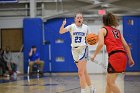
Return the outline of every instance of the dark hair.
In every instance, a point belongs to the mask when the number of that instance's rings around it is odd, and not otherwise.
[[[4,50],[0,48],[0,55],[3,55],[4,54]]]
[[[112,14],[112,13],[108,13],[105,15],[103,15],[103,24],[106,26],[115,26],[115,27],[119,25],[115,15]]]
[[[35,44],[34,46],[33,44],[32,48],[36,48]]]

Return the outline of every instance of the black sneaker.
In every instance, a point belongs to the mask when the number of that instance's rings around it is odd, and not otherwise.
[[[41,71],[38,73],[42,76],[44,76],[43,72]]]

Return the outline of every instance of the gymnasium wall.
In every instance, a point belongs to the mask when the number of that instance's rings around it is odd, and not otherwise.
[[[38,43],[40,44],[40,49],[41,47],[43,51],[42,52],[40,51],[42,55],[42,57],[45,61],[46,66],[45,67],[44,71],[47,72],[49,72],[50,70],[49,66],[51,67],[51,72],[75,72],[78,70],[73,62],[73,58],[72,57],[70,43],[71,43],[70,34],[68,33],[66,33],[62,35],[59,34],[59,29],[61,25],[64,18],[57,18],[55,19],[47,20],[47,22],[44,22],[44,28],[45,40],[46,42],[50,42],[50,44],[43,44],[42,35],[37,38],[33,38],[36,39],[42,38],[41,39]],[[28,32],[33,30],[30,26],[33,26],[35,25],[35,23],[39,25],[40,22],[34,22],[34,24],[29,22],[28,23],[29,19],[26,23],[24,21],[24,28],[26,28],[27,28],[26,30],[24,29],[24,37],[26,37],[27,40],[24,41],[29,43],[28,44],[27,48],[26,47],[25,42],[24,44],[24,48],[25,48],[28,49],[28,51],[28,52],[25,53],[25,56],[29,52],[29,48],[33,43],[28,40],[27,38],[31,38],[29,35],[33,36],[32,35],[33,33],[31,34]],[[106,69],[99,65],[89,61],[87,65],[88,72],[91,73],[104,73]],[[108,57],[106,52],[105,51],[105,46],[104,48],[96,58],[96,60],[104,65],[104,67],[107,66]],[[96,21],[92,22],[88,22],[88,24],[90,32],[96,33],[97,34],[99,30],[99,29],[103,26],[99,24],[102,24],[101,21]],[[97,45],[93,46],[89,46],[89,55],[93,54]],[[67,18],[67,25],[68,25],[74,22],[73,18]],[[40,30],[38,34],[34,30],[34,34],[37,35],[39,35],[43,33],[42,30],[44,30],[40,28]],[[50,53],[51,59],[49,59],[49,45],[51,45],[51,50],[50,48],[51,53],[51,55]],[[27,65],[25,62],[25,73],[26,71]],[[122,32],[122,26],[119,26],[119,28]],[[25,61],[27,61],[27,58],[26,57],[23,58],[26,58]],[[31,30],[28,31],[28,29],[29,29]],[[28,35],[27,37],[25,36],[27,35]],[[34,20],[33,18],[32,21]],[[30,25],[29,27],[29,23]],[[35,41],[37,40],[33,40]]]
[[[32,45],[36,45],[41,55],[41,59],[45,61],[44,72],[50,72],[48,71],[55,72],[74,72],[78,70],[73,62],[73,61],[71,53],[71,49],[70,45],[71,41],[70,42],[70,37],[69,33],[63,34],[65,35],[60,35],[59,33],[59,29],[61,25],[63,18],[61,18],[49,20],[43,24],[42,25],[42,20],[38,18],[33,19],[29,19],[27,18],[25,19],[23,24],[24,28],[24,71],[27,72],[28,60],[28,54]],[[43,30],[42,28],[44,24],[45,40],[47,42],[43,43]],[[70,24],[73,23],[73,19],[72,18],[68,18],[67,20],[69,25]],[[62,40],[63,42],[63,43],[61,42]],[[51,43],[48,43],[49,42]]]
[[[41,44],[37,47],[39,48],[42,55],[41,54],[41,59],[44,60],[45,60],[45,66],[44,70],[45,72],[49,72],[50,71],[49,64],[51,62],[49,59],[49,53],[48,48],[49,50],[49,45],[47,44],[43,44],[42,31],[42,21],[41,19],[37,19],[40,20],[36,25],[36,21],[32,21],[31,19],[27,27],[26,26],[25,28],[23,24],[24,32],[26,27],[27,33],[25,34],[28,36],[24,36],[24,40],[25,38],[27,42],[28,40],[30,44],[26,46],[26,43],[24,42],[25,45],[24,48],[26,51],[24,55],[26,54],[26,56],[24,58],[24,64],[25,62],[24,68],[25,73],[27,69],[27,55],[31,46],[36,39],[40,39],[39,40],[37,44]],[[124,37],[125,37],[127,42],[129,43],[133,42],[134,47],[132,52],[133,57],[134,55],[134,59],[136,62],[136,66],[135,66],[132,68],[127,67],[127,71],[140,71],[139,68],[140,64],[139,64],[138,60],[140,53],[139,45],[140,41],[138,37],[140,34],[140,33],[136,32],[139,31],[139,25],[135,25],[137,26],[135,28],[133,24],[133,26],[127,27],[128,21],[127,23],[128,18],[127,17],[123,17],[123,26],[121,21],[121,25],[119,27],[120,30],[123,31]],[[48,21],[44,23],[45,31],[45,40],[47,41],[51,41],[56,42],[52,39],[55,37],[57,37],[57,36],[65,39],[69,41],[68,42],[67,44],[57,44],[55,45],[59,45],[55,47],[52,47],[53,51],[54,49],[55,51],[52,53],[61,52],[61,47],[60,49],[57,47],[62,46],[67,46],[67,47],[63,48],[65,51],[68,46],[68,50],[69,52],[70,50],[70,46],[67,45],[69,45],[70,42],[67,37],[69,36],[68,34],[60,35],[58,33],[58,29],[63,19],[64,18],[59,18],[61,19],[56,19],[48,20]],[[7,18],[7,21],[2,21],[5,23],[1,24],[0,23],[1,28],[22,28],[22,24],[21,19],[13,19],[14,21],[9,20],[9,22]],[[90,62],[89,62],[87,66],[88,72],[91,73],[100,73],[104,72],[104,69],[100,66],[94,63]],[[54,62],[56,61],[55,59],[59,60],[63,60],[63,59],[59,53],[55,54],[51,54],[56,56],[54,57],[53,58],[53,65],[51,69],[54,69],[54,72],[61,72],[63,71],[63,67],[58,65],[59,63],[60,62]],[[98,33],[98,30],[102,27],[101,22],[102,21],[96,20],[98,21],[91,22],[87,22],[90,30],[96,33]],[[72,72],[76,71],[76,67],[75,69],[73,62],[72,64],[72,59],[70,63],[66,64],[61,63],[59,64],[66,66],[64,73],[65,72]],[[105,65],[107,65],[107,57],[108,57],[106,53],[104,55],[102,51],[97,57],[97,60]],[[89,53],[91,54],[93,53],[96,46],[90,46],[90,48]],[[139,17],[134,17],[135,20],[139,20]],[[29,25],[30,24],[32,24],[35,23],[33,27]],[[36,38],[31,36],[37,36],[35,35],[40,35]],[[57,51],[56,52],[55,48],[59,49],[59,51]],[[71,66],[74,67],[73,71],[70,65],[73,65]],[[69,19],[69,25],[71,21],[72,23],[71,19]],[[38,29],[39,27],[39,29],[36,34],[36,28],[37,29]],[[130,36],[133,37],[133,40],[130,39]],[[30,38],[35,39],[30,41]],[[17,24],[12,24],[12,22],[16,23]],[[135,24],[140,24],[136,22],[135,22]],[[34,33],[30,32],[32,31],[35,31]],[[55,43],[52,43],[53,46]],[[132,32],[134,33],[130,33],[129,32]],[[27,24],[28,22],[28,21],[26,22]],[[56,31],[56,33],[53,32]],[[66,51],[64,52],[68,53]],[[73,56],[69,55],[71,56],[70,58]],[[105,57],[102,56],[106,55],[105,56]],[[57,55],[58,57],[58,58],[56,57]],[[27,19],[29,20],[28,17]],[[58,40],[59,42],[59,37]],[[56,69],[58,68],[59,70]],[[26,21],[22,21],[24,22]],[[39,26],[36,26],[37,25]],[[133,31],[130,31],[131,30]],[[137,41],[134,41],[135,40]]]
[[[22,28],[23,26],[23,18],[21,17],[22,18],[19,17],[15,18],[11,18],[5,17],[7,18],[0,18],[0,29],[14,28]]]
[[[126,16],[124,17],[123,18],[121,22],[120,20],[120,26],[118,28],[121,32],[123,35],[126,41],[130,46],[131,47],[132,57],[134,58],[135,64],[134,66],[130,68],[127,63],[127,66],[126,71],[129,72],[139,72],[140,70],[140,64],[139,60],[140,56],[140,37],[139,39],[140,33],[140,17],[138,16]],[[104,69],[100,66],[94,63],[89,62],[87,65],[88,72],[91,73],[100,73],[104,72]],[[97,61],[104,64],[106,66],[107,66],[108,58],[107,52],[106,54],[105,52],[105,56],[104,58],[104,54],[101,52],[96,58]],[[102,23],[99,22],[95,22],[90,24],[88,24],[90,29],[95,29],[93,30],[95,31],[91,30],[92,31],[96,33],[97,33],[101,26],[102,27],[100,24]],[[92,54],[91,52],[93,52],[95,50],[96,46],[90,46],[90,48],[89,53]],[[131,20],[133,22],[128,22]],[[94,24],[95,23],[97,24]],[[95,25],[92,25],[93,24]]]
[[[47,60],[43,59],[49,57],[46,55],[44,55],[44,52],[46,52],[43,44],[42,35],[42,33],[43,29],[42,31],[42,26],[43,22],[42,24],[42,19],[38,18],[25,18],[23,21],[23,26],[24,30],[23,28],[24,42],[23,40],[24,44],[24,72],[27,72],[28,62],[28,58],[29,58],[28,54],[33,44],[34,45],[37,47],[37,51],[41,54],[41,58],[40,59],[45,61]],[[46,61],[45,64],[44,71],[48,68],[47,65]],[[44,57],[45,56],[47,57]]]
[[[105,69],[101,66],[97,64],[96,64],[93,62],[89,60],[87,64],[87,69],[88,73],[103,73],[107,70]],[[92,22],[88,22],[89,31],[93,33],[98,34],[98,32],[102,26],[103,25],[99,25],[102,24],[101,21],[94,21]],[[105,66],[107,61],[107,57],[105,58],[104,59],[103,53],[103,51],[105,51],[103,48],[102,50],[97,56],[95,59],[96,60],[100,63],[101,63]],[[88,52],[89,56],[93,55],[94,52],[97,46],[97,43],[96,45],[92,46],[89,45],[89,51]],[[105,56],[106,54],[107,53],[104,54]]]
[[[46,42],[50,42],[50,44],[46,43],[47,44],[43,44],[42,35],[43,32],[42,31],[40,23],[42,22],[38,22],[39,18],[38,20],[34,19],[24,19],[24,63],[25,61],[24,69],[25,73],[27,69],[27,61],[28,57],[27,55],[32,44],[33,44],[32,40],[30,40],[30,38],[34,39],[34,43],[36,43],[38,44],[38,48],[42,48],[41,54],[42,58],[45,62],[46,65],[45,66],[44,70],[45,72],[49,72],[51,69],[51,72],[77,72],[77,69],[75,64],[74,64],[71,52],[71,47],[70,45],[71,41],[70,37],[70,33],[66,33],[62,35],[59,34],[59,29],[61,25],[64,18],[57,18],[55,19],[47,20],[47,22],[44,22],[44,28],[45,40]],[[88,65],[87,65],[89,73],[103,73],[105,69],[104,69],[100,66],[92,62],[88,62]],[[97,34],[99,29],[103,26],[100,25],[100,22],[96,21],[95,24],[97,25],[93,25],[93,23],[89,23],[89,30],[92,32]],[[100,63],[101,61],[105,66],[106,64],[105,58],[102,51],[98,56],[97,59]],[[73,18],[67,18],[67,24],[65,25],[68,25],[74,22]],[[92,54],[96,47],[97,46],[90,46],[89,53]],[[51,45],[50,52],[51,50],[51,55],[50,53],[51,59],[49,59],[49,45]],[[37,25],[40,26],[38,30],[40,31],[36,31],[33,29],[36,29]],[[39,41],[35,40],[37,39],[41,39]],[[32,37],[33,35],[34,32],[34,37]],[[48,67],[50,66],[51,68]],[[35,28],[33,28],[34,26]],[[39,35],[41,36],[38,36]]]
[[[135,72],[139,72],[140,70],[140,59],[139,61],[140,55],[140,47],[139,49],[140,45],[140,16],[126,16],[124,17],[123,18],[123,33],[124,37],[129,45],[131,49],[133,60],[134,58],[135,64],[131,69],[127,64],[127,71]]]
[[[51,60],[52,72],[73,72],[77,71],[77,69],[74,63],[73,64],[73,60],[71,52],[71,47],[70,45],[71,41],[70,37],[70,33],[66,33],[62,35],[59,34],[59,30],[63,20],[65,19],[63,18],[55,18],[57,19],[52,19],[47,21],[47,22],[44,23],[45,33],[45,40],[50,42],[51,46]],[[74,22],[73,18],[67,18],[67,25],[72,23]]]

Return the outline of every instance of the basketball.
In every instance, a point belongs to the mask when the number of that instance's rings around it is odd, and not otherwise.
[[[98,41],[98,35],[94,34],[88,34],[86,38],[86,42],[90,45],[95,45]]]

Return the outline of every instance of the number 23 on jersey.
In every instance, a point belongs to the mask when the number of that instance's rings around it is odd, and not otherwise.
[[[75,43],[81,43],[82,37],[80,37],[76,36],[75,39]]]

